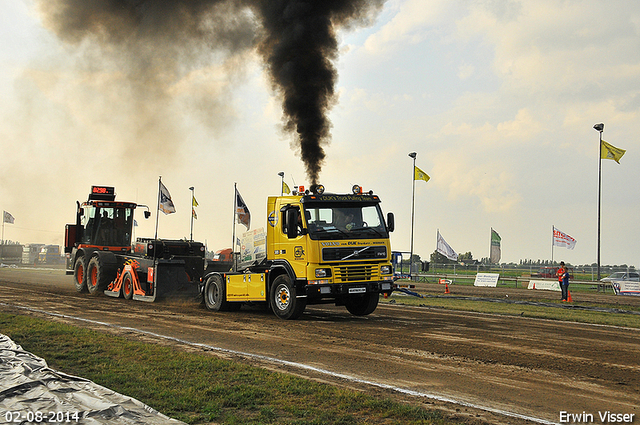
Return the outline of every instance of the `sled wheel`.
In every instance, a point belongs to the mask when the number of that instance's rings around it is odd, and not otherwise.
[[[76,259],[74,266],[74,282],[77,292],[88,292],[87,286],[85,269],[84,258],[85,257],[81,256]]]
[[[103,293],[111,279],[107,270],[107,268],[102,262],[100,256],[94,256],[89,261],[86,271],[87,271],[86,282],[87,288],[90,294],[96,295]]]
[[[134,288],[133,285],[133,278],[132,274],[128,271],[123,273],[122,281],[122,285],[121,290],[123,297],[127,300],[131,300],[133,297]]]

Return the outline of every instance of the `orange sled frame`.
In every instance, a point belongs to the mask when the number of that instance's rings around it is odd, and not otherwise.
[[[149,287],[149,293],[153,295],[147,295],[147,291],[144,290],[140,282],[137,271],[139,265],[135,264],[126,264],[122,270],[119,269],[116,279],[108,285],[107,289],[104,291],[105,295],[113,297],[122,297],[128,300],[132,299],[151,302],[155,301],[155,291],[153,279],[153,268],[150,268],[149,279],[148,283]]]

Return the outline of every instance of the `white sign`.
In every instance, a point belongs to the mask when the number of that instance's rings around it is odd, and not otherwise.
[[[628,281],[613,281],[612,286],[617,296],[618,295],[629,295],[640,296],[640,282]]]
[[[553,281],[533,280],[529,281],[528,289],[532,289],[557,291],[561,291],[561,289],[558,281]]]
[[[496,287],[499,279],[499,274],[491,273],[477,273],[474,283],[474,286]]]

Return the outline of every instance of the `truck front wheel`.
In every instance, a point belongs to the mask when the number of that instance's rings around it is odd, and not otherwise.
[[[270,297],[270,302],[272,310],[276,316],[282,319],[289,320],[296,319],[303,313],[306,306],[306,298],[297,298],[295,288],[288,275],[280,275],[275,279],[271,288]]]
[[[375,293],[368,293],[363,295],[353,296],[348,297],[345,301],[345,305],[348,311],[352,314],[358,316],[363,316],[371,314],[377,307],[379,299],[379,294]]]
[[[74,281],[75,287],[78,292],[86,292],[88,291],[87,287],[86,278],[84,258],[85,257],[81,256],[76,259],[74,266]]]

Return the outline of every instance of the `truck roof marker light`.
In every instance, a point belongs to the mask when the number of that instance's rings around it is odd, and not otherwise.
[[[353,185],[352,190],[353,194],[356,195],[362,194],[362,187],[358,185]]]
[[[305,187],[303,186],[299,186],[298,189],[298,193],[305,193]]]

